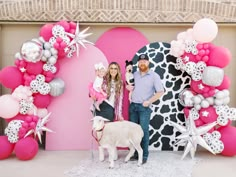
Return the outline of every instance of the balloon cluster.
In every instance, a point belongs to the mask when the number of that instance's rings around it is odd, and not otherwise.
[[[218,30],[218,26],[212,19],[204,18],[197,21],[192,28],[178,34],[177,39],[172,41],[170,51],[171,55],[177,57],[176,68],[177,69],[187,72],[191,77],[190,88],[184,89],[179,95],[179,101],[184,107],[184,113],[186,118],[193,118],[196,126],[204,126],[215,121],[217,124],[213,129],[209,130],[208,134],[204,135],[206,143],[210,146],[215,153],[221,153],[224,155],[232,156],[236,155],[236,147],[235,143],[230,143],[236,141],[236,128],[230,125],[231,121],[236,119],[236,108],[230,108],[226,105],[230,102],[229,92],[228,90],[230,86],[230,80],[224,72],[223,68],[229,64],[231,59],[231,53],[227,48],[220,46],[215,46],[210,42],[217,36]],[[229,132],[225,129],[229,129],[235,133],[227,135],[222,135]],[[221,127],[224,127],[224,131],[221,131]],[[211,131],[213,135],[209,135]],[[235,139],[231,141],[227,139]]]
[[[7,94],[0,96],[0,117],[4,118],[8,123],[5,132],[6,136],[0,136],[0,142],[1,146],[0,151],[0,159],[8,158],[15,148],[16,156],[22,160],[27,160],[31,159],[36,155],[38,146],[35,145],[35,141],[41,140],[41,135],[42,131],[52,131],[44,125],[47,123],[50,113],[48,113],[47,108],[53,97],[60,96],[65,91],[65,85],[63,80],[55,77],[60,68],[58,60],[61,60],[67,57],[72,57],[75,51],[79,50],[78,43],[84,47],[84,43],[91,43],[84,38],[92,34],[85,34],[86,31],[79,32],[79,25],[73,22],[60,21],[54,24],[46,24],[42,26],[39,33],[40,37],[29,40],[22,44],[20,51],[15,54],[15,66],[7,66],[0,71],[0,83],[5,87],[11,89],[11,94]]]

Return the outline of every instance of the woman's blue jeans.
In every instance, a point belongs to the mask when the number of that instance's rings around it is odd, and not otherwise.
[[[143,150],[143,159],[147,159],[149,154],[148,148],[149,146],[149,128],[150,118],[152,110],[148,107],[144,107],[142,104],[136,103],[131,103],[129,107],[129,117],[130,121],[138,124],[142,127],[144,134],[144,136],[141,143],[141,146]]]

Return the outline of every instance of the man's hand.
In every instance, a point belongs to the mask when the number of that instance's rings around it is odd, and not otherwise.
[[[144,107],[147,107],[151,104],[150,101],[144,101],[143,104]]]

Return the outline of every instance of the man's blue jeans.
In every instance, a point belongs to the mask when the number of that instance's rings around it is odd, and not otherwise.
[[[145,107],[141,104],[137,103],[131,103],[129,107],[129,117],[130,121],[138,124],[142,127],[144,134],[144,136],[141,143],[141,146],[143,150],[143,159],[147,159],[149,154],[148,148],[149,146],[149,130],[150,116],[152,111],[149,107]]]

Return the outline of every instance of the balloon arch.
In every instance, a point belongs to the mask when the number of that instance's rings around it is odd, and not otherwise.
[[[0,72],[0,83],[7,88],[11,89],[11,94],[5,94],[0,97],[0,116],[9,123],[5,130],[5,136],[0,136],[0,159],[5,159],[9,157],[14,150],[18,159],[25,160],[31,159],[38,153],[38,141],[41,141],[41,137],[42,131],[53,132],[46,125],[50,117],[50,114],[47,109],[53,98],[63,94],[65,87],[64,81],[56,76],[60,68],[57,61],[66,58],[71,58],[75,53],[78,57],[80,46],[85,47],[85,43],[93,44],[85,39],[92,33],[86,33],[88,28],[79,32],[79,25],[73,22],[60,21],[54,24],[45,24],[40,30],[40,37],[26,42],[22,45],[20,52],[15,55],[15,66],[10,66],[3,68]],[[185,88],[179,95],[179,101],[184,107],[184,113],[187,125],[183,126],[171,121],[169,123],[177,129],[181,134],[176,137],[176,144],[185,144],[185,149],[182,159],[186,156],[188,152],[195,152],[198,144],[215,154],[220,153],[227,156],[232,156],[236,155],[236,128],[230,125],[231,121],[236,119],[236,109],[227,106],[230,100],[229,94],[230,80],[224,72],[223,68],[229,64],[231,59],[231,53],[226,47],[212,45],[211,41],[217,36],[218,28],[215,22],[210,19],[204,18],[196,22],[192,28],[178,34],[176,40],[171,41],[170,54],[176,57],[176,68],[188,73],[191,78],[191,83],[189,88]]]

